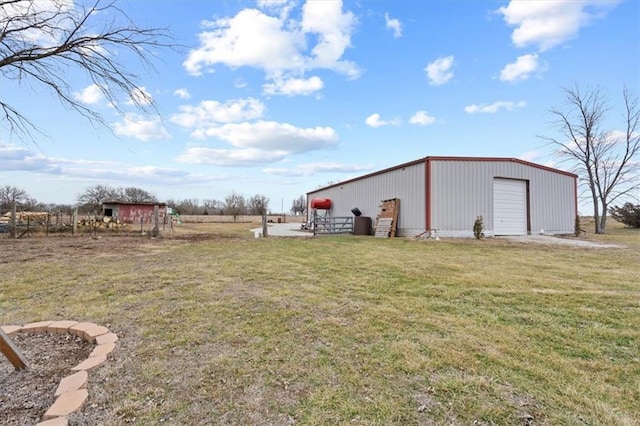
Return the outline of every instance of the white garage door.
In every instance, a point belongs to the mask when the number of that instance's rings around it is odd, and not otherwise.
[[[518,180],[494,178],[493,201],[494,235],[527,235],[527,210],[526,181]]]

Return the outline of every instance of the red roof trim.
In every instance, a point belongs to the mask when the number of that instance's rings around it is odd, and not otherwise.
[[[384,169],[344,181],[316,189],[306,193],[309,195],[317,192],[346,184],[389,172],[418,164],[436,161],[450,161],[473,162],[512,162],[543,170],[568,176],[577,179],[577,175],[569,172],[514,158],[494,157],[460,157],[438,156],[428,156],[423,158]]]

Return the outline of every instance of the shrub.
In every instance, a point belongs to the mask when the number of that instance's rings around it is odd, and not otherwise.
[[[482,216],[478,216],[475,221],[474,224],[473,229],[474,235],[476,239],[480,239],[484,237],[484,229],[483,220]]]
[[[623,207],[614,206],[609,209],[609,213],[613,219],[626,225],[632,227],[636,228],[640,228],[640,205],[634,205],[631,203],[625,203]]]

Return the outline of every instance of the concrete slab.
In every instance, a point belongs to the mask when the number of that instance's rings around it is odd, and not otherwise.
[[[313,237],[313,232],[301,230],[301,223],[268,223],[268,236],[281,237]],[[262,227],[251,229],[255,236],[257,234],[262,235]]]

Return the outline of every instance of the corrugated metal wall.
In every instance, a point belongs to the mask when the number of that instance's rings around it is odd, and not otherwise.
[[[381,174],[377,174],[329,188],[308,193],[308,203],[313,198],[329,198],[333,201],[331,216],[352,216],[351,209],[357,206],[364,216],[371,216],[374,226],[381,200],[396,198],[400,198],[400,213],[398,223],[397,236],[414,236],[425,230],[425,166],[423,162],[392,170]]]
[[[511,161],[487,161],[431,160],[431,225],[440,235],[463,236],[472,236],[473,224],[477,216],[482,215],[486,234],[493,235],[493,178],[521,179],[529,181],[529,198],[531,230],[533,235],[543,231],[550,234],[573,233],[575,224],[575,204],[574,179],[570,176]]]

